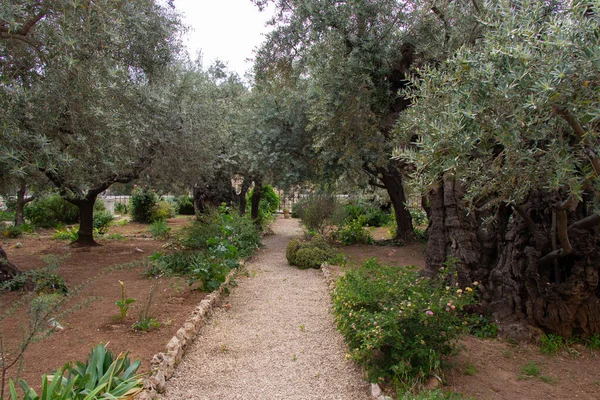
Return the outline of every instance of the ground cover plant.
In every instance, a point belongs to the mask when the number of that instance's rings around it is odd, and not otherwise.
[[[323,263],[328,262],[337,262],[339,258],[334,250],[322,235],[317,234],[308,240],[304,240],[293,239],[288,242],[286,249],[286,259],[290,265],[297,266],[301,269],[316,268],[320,268]]]
[[[338,328],[347,341],[350,356],[365,367],[369,378],[373,383],[382,380],[392,385],[400,392],[422,382],[432,374],[440,375],[442,366],[442,356],[452,354],[456,349],[454,341],[463,331],[466,321],[460,312],[468,305],[474,302],[473,287],[461,289],[456,285],[456,275],[451,269],[444,269],[437,281],[421,277],[415,267],[393,267],[384,265],[375,259],[370,259],[357,268],[349,270],[337,283],[333,296],[335,317]]]

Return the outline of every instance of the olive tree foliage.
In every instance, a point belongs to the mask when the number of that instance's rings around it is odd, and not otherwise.
[[[418,64],[443,59],[449,50],[478,36],[481,27],[473,16],[477,11],[477,1],[441,2],[412,2],[351,0],[331,2],[312,0],[254,0],[260,7],[270,2],[276,5],[278,12],[273,21],[275,28],[257,55],[257,77],[284,77],[294,72],[308,80],[309,128],[314,134],[315,147],[325,165],[362,175],[373,185],[386,189],[394,206],[398,228],[397,239],[409,241],[413,238],[411,218],[405,206],[404,179],[408,167],[406,163],[390,160],[396,143],[392,133],[395,122],[410,102],[398,94],[407,85],[409,72]]]
[[[170,9],[153,0],[127,1],[86,1],[60,0],[53,2],[26,1],[17,4],[3,2],[0,9],[1,116],[2,120],[0,163],[8,169],[7,173],[26,179],[28,172],[33,169],[42,173],[59,191],[63,197],[80,208],[81,216],[79,244],[93,245],[92,226],[93,205],[98,195],[115,182],[125,183],[137,178],[180,137],[181,129],[172,123],[171,97],[164,92],[171,90],[169,78],[163,81],[179,48],[178,34],[180,27],[178,16]]]
[[[523,0],[489,5],[489,14],[481,21],[489,28],[483,40],[475,47],[464,47],[446,61],[434,67],[422,68],[413,82],[412,108],[398,122],[398,133],[404,144],[417,134],[417,151],[398,150],[397,155],[414,163],[417,168],[415,177],[430,196],[433,214],[427,253],[427,269],[430,274],[449,256],[457,258],[462,284],[480,281],[482,301],[501,323],[506,334],[527,338],[532,334],[530,326],[563,335],[600,333],[600,309],[598,225],[600,221],[598,206],[600,164],[598,135],[600,126],[600,84],[598,77],[600,66],[600,5],[599,1],[545,2]]]

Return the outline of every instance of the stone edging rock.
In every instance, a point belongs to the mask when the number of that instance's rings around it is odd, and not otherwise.
[[[328,264],[324,263],[326,264],[322,264],[320,269],[327,284],[330,292],[335,288],[335,280],[334,280],[330,270]],[[371,395],[373,399],[380,400],[392,400],[392,398],[384,395],[382,390],[380,386],[376,383],[371,383]]]
[[[224,283],[216,290],[212,292],[203,299],[181,327],[171,339],[166,346],[165,351],[155,354],[151,361],[151,376],[144,381],[144,391],[134,398],[138,400],[148,400],[158,398],[158,393],[163,393],[165,389],[167,381],[173,376],[175,367],[181,360],[186,350],[194,341],[201,327],[203,327],[217,304],[221,299],[225,290],[237,273],[244,265],[242,260],[239,267],[231,271],[226,278]]]

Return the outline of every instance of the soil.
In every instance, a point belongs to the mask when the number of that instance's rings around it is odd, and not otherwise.
[[[26,350],[20,370],[16,364],[9,372],[7,378],[24,378],[33,388],[40,389],[42,373],[50,373],[70,360],[84,361],[91,348],[104,342],[114,354],[129,351],[132,359],[142,360],[140,372],[148,371],[151,358],[156,353],[163,350],[165,345],[205,295],[199,291],[190,289],[186,281],[180,278],[147,278],[143,276],[144,262],[155,251],[162,249],[166,242],[152,239],[147,225],[130,223],[123,226],[110,227],[109,233],[119,233],[124,236],[124,240],[98,240],[100,246],[88,248],[76,248],[69,246],[68,242],[50,239],[53,231],[47,230],[15,239],[6,239],[1,243],[10,260],[24,271],[45,266],[40,257],[50,255],[64,257],[57,272],[64,278],[68,286],[74,293],[60,311],[66,314],[57,318],[64,330],[54,332],[47,337],[34,342]],[[27,322],[27,307],[20,307],[1,323],[0,332],[5,351],[15,351],[22,337],[22,330]],[[135,332],[131,325],[138,320],[139,314],[147,305],[151,290],[153,295],[149,316],[156,318],[161,324],[160,328],[147,332]],[[115,303],[121,296],[120,280],[124,282],[125,296],[136,299],[129,309],[124,322],[119,319],[119,310]],[[25,298],[26,294],[22,292],[5,292],[0,294],[0,309],[3,313],[11,305]],[[191,221],[189,217],[178,217],[167,221],[173,233]],[[9,353],[7,360],[12,360]]]
[[[129,351],[131,358],[142,360],[141,371],[148,371],[150,358],[156,353],[163,350],[167,342],[206,294],[190,289],[185,280],[164,277],[149,279],[142,275],[144,268],[143,261],[156,250],[164,251],[165,241],[153,240],[146,225],[130,224],[112,227],[109,232],[122,234],[126,240],[99,240],[101,246],[90,248],[71,248],[66,241],[51,240],[52,231],[43,231],[17,239],[2,239],[2,245],[10,260],[24,271],[46,265],[39,257],[48,255],[67,256],[61,263],[58,271],[71,288],[87,283],[75,293],[63,309],[73,309],[58,320],[64,329],[31,344],[25,354],[20,376],[39,389],[42,374],[50,372],[73,360],[84,360],[92,347],[103,342],[115,353]],[[537,345],[510,343],[500,339],[483,339],[467,337],[459,342],[463,349],[458,356],[445,360],[451,365],[444,377],[445,385],[442,389],[462,394],[467,399],[600,399],[600,352],[595,353],[579,345],[574,345],[554,356],[543,355]],[[377,257],[386,264],[423,266],[423,244],[400,246],[355,245],[340,248],[348,257],[349,265],[358,264],[370,257]],[[0,323],[0,335],[5,350],[15,349],[21,336],[21,329],[26,321],[26,308],[22,307]],[[145,333],[133,331],[131,327],[146,304],[153,285],[155,289],[150,312],[162,325],[159,329]],[[117,317],[119,311],[114,302],[121,298],[119,280],[124,282],[127,297],[136,298],[137,302],[132,304],[125,321],[119,321]],[[0,293],[0,314],[23,298],[24,293]],[[536,377],[526,377],[521,368],[531,362],[538,366],[541,373]],[[174,231],[189,223],[191,218],[178,218],[167,221]],[[372,229],[375,239],[384,239],[386,234],[384,230]],[[9,372],[9,377],[14,378],[19,370],[16,365]],[[338,268],[334,272],[343,274],[343,269]]]

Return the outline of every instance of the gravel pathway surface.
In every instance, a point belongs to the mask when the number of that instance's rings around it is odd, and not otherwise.
[[[256,399],[325,400],[330,399],[369,400],[369,386],[362,377],[360,369],[345,359],[345,346],[342,338],[335,329],[333,318],[329,312],[330,299],[326,284],[319,270],[300,270],[287,264],[285,257],[285,248],[290,238],[302,234],[297,220],[280,218],[272,225],[275,235],[264,238],[265,246],[251,262],[247,263],[248,277],[237,277],[239,284],[225,300],[231,307],[218,308],[209,323],[205,326],[168,383],[167,390],[161,399]]]

